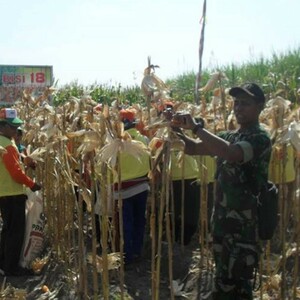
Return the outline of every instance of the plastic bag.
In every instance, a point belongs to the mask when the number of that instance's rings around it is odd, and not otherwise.
[[[279,218],[278,213],[278,190],[276,186],[272,181],[268,181],[261,191],[258,196],[258,226],[259,238],[262,240],[270,240],[273,236],[277,226]]]
[[[30,267],[31,262],[40,255],[43,249],[44,243],[44,234],[45,220],[45,216],[43,212],[43,202],[41,194],[39,191],[33,192],[29,189],[27,192],[28,199],[26,202],[26,224],[24,240],[19,264],[23,267]]]

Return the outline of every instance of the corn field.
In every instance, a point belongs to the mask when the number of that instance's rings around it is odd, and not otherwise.
[[[237,126],[232,110],[233,102],[228,93],[230,82],[226,74],[220,71],[213,74],[201,89],[201,104],[197,106],[188,101],[182,101],[172,96],[169,86],[156,76],[153,68],[149,66],[145,70],[141,88],[141,100],[127,101],[117,92],[108,104],[93,95],[92,91],[77,95],[52,88],[45,89],[44,94],[37,97],[32,96],[30,91],[24,90],[22,98],[15,104],[20,118],[24,120],[24,143],[27,147],[29,156],[38,162],[36,170],[28,173],[43,185],[44,210],[47,220],[46,229],[47,250],[45,256],[40,258],[39,262],[42,266],[51,260],[62,264],[70,285],[75,288],[78,299],[112,299],[112,282],[117,280],[119,287],[118,292],[114,291],[116,299],[129,299],[125,287],[125,270],[123,254],[122,215],[113,213],[122,209],[122,199],[112,206],[111,199],[112,173],[120,174],[119,156],[121,152],[127,152],[138,157],[144,151],[151,153],[151,170],[148,175],[151,185],[147,209],[148,233],[151,243],[151,273],[149,279],[150,298],[154,300],[160,299],[160,283],[162,268],[162,245],[167,242],[169,287],[169,299],[185,295],[184,287],[175,284],[173,273],[173,254],[174,236],[172,222],[173,213],[170,170],[171,166],[170,159],[171,152],[176,148],[183,155],[184,146],[172,131],[169,121],[158,114],[157,106],[173,100],[175,111],[188,111],[195,117],[204,118],[207,130],[216,133],[222,130],[233,129]],[[271,135],[273,148],[269,171],[272,180],[278,185],[280,198],[279,204],[280,218],[278,229],[272,240],[261,245],[263,250],[258,277],[261,284],[255,295],[256,299],[300,299],[299,269],[300,215],[299,165],[300,143],[300,112],[297,102],[289,100],[287,90],[278,89],[268,94],[268,100],[261,116],[261,123]],[[199,161],[201,196],[201,215],[198,234],[199,246],[198,261],[190,270],[186,277],[195,276],[201,277],[204,271],[213,272],[213,268],[207,212],[208,200],[208,185],[205,173],[206,167],[200,157]],[[124,107],[133,110],[150,140],[149,147],[142,147],[127,135],[119,116],[119,110]],[[162,140],[162,145],[156,152],[151,146],[154,139]],[[57,94],[63,95],[64,100],[52,105],[51,97],[57,100]],[[160,183],[155,179],[158,171],[161,175]],[[102,105],[100,110],[95,109],[100,101]],[[96,232],[101,232],[99,244]],[[299,89],[295,95],[299,100]],[[182,163],[179,156],[178,164]]]

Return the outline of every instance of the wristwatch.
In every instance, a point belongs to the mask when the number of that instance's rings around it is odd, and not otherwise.
[[[203,129],[204,127],[204,120],[201,118],[197,118],[198,123],[197,121],[197,123],[192,130],[192,133],[196,135],[199,128],[200,130],[200,128]]]

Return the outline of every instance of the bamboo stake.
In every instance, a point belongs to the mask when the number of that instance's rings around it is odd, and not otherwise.
[[[154,292],[156,287],[156,272],[155,268],[156,246],[156,211],[155,196],[159,194],[156,188],[155,175],[155,173],[152,177],[150,182],[151,186],[150,190],[151,192],[151,206],[150,227],[151,247],[151,274],[152,300],[155,300],[156,293]],[[154,173],[157,170],[153,170],[153,159],[151,159],[151,171],[152,169]]]
[[[204,47],[204,36],[205,32],[206,12],[206,0],[204,0],[203,4],[202,17],[200,21],[201,24],[202,22],[202,27],[200,36],[199,47],[199,63],[197,77],[196,75],[195,91],[194,96],[195,94],[195,104],[199,105],[199,90],[201,82],[202,72],[202,59]]]
[[[107,187],[111,186],[107,183],[107,165],[102,163],[101,170],[101,174],[102,174],[100,182],[101,189],[100,187],[101,199],[102,199],[101,204],[101,216],[100,220],[101,236],[101,243],[103,263],[102,281],[103,295],[104,299],[107,300],[109,299],[109,285],[108,262],[108,208],[108,200],[112,200],[107,198]]]
[[[95,201],[94,201],[96,194],[96,183],[95,178],[94,157],[94,153],[92,153],[90,159],[89,158],[91,173],[90,172],[91,184],[91,213],[92,233],[92,252],[93,272],[93,281],[94,299],[96,300],[98,297],[98,289],[99,291],[98,283],[97,262],[97,236],[96,232],[95,207]]]
[[[203,162],[204,157],[202,156],[201,155],[200,160],[201,163],[200,170],[201,175],[200,178],[201,193],[200,198],[200,214],[201,218],[200,222],[201,242],[200,240],[201,250],[201,261],[200,265],[203,266],[203,262],[205,249],[208,249],[208,232],[207,211],[207,194],[208,196],[207,189],[207,174],[206,176],[205,171],[204,160]]]
[[[272,276],[271,267],[271,242],[272,241],[268,240],[265,245],[265,261],[266,267],[265,273],[266,271],[266,275],[269,279],[270,276]],[[271,165],[271,173],[274,174],[275,174],[275,165],[273,162]],[[279,203],[279,210],[281,210],[281,206]],[[262,274],[260,274],[260,275],[262,279]],[[262,267],[261,270],[262,272]]]
[[[118,213],[119,215],[117,200],[116,202],[113,198],[113,205],[112,203],[113,208],[112,225],[112,252],[115,252],[120,251],[119,246],[120,242],[119,241],[119,228]],[[113,191],[113,188],[112,189]]]
[[[65,228],[65,230],[63,230],[63,238],[65,242],[65,246],[64,250],[65,256],[65,260],[68,266],[70,263],[70,255],[71,251],[70,250],[71,232],[69,224],[70,217],[70,213],[74,214],[73,213],[73,209],[69,209],[70,202],[68,196],[70,195],[68,189],[67,190],[68,184],[64,184],[64,192],[65,198],[63,203],[65,216],[64,221],[63,228]],[[66,157],[66,153],[65,142],[61,141],[59,143],[60,155],[62,163],[65,167],[66,172],[68,172],[68,163]],[[63,108],[62,121],[61,119],[62,125],[62,134],[64,135],[66,130],[65,115],[65,111]],[[66,228],[68,228],[67,232]]]
[[[63,223],[65,219],[64,216],[63,202],[62,198],[66,195],[63,194],[63,190],[61,187],[58,191],[58,196],[56,199],[56,215],[55,213],[56,218],[57,232],[57,237],[59,248],[59,256],[64,258],[62,259],[65,260],[64,241],[64,239],[62,239],[62,231],[58,229],[63,228],[64,224]],[[61,173],[61,185],[64,186],[65,179],[64,178]]]
[[[165,183],[166,187],[166,213],[165,217],[166,225],[166,229],[168,245],[168,250],[169,272],[169,282],[170,286],[171,300],[175,299],[174,298],[173,279],[173,264],[172,239],[171,232],[170,211],[170,207],[169,203],[170,197],[169,193],[170,191],[170,174],[171,166],[170,147],[170,143],[168,143],[168,146],[166,152],[166,158],[164,162],[164,166],[167,168],[163,171],[166,175],[166,179]]]
[[[176,243],[175,242],[175,227],[176,229],[175,220],[175,213],[174,196],[174,184],[171,178],[170,185],[170,192],[171,210],[171,228],[172,228],[171,232],[172,240],[172,244]]]
[[[151,112],[150,114],[151,108],[151,103],[152,97],[151,95],[147,95],[146,97],[147,111],[148,119],[148,123],[151,124]],[[150,68],[151,64],[151,58],[152,57],[148,56],[148,68]]]
[[[159,296],[160,276],[161,254],[161,250],[162,244],[161,246],[162,241],[163,223],[163,219],[165,206],[166,192],[166,176],[165,169],[166,171],[165,162],[164,163],[162,177],[162,188],[160,196],[159,216],[158,223],[158,237],[157,246],[156,265],[156,269],[155,273],[156,277],[155,284],[155,291],[154,289],[155,296],[154,300],[159,300]],[[161,151],[164,151],[164,154],[167,148],[166,144],[169,142],[165,142],[163,147],[165,148]]]
[[[282,189],[282,197],[281,208],[282,206],[281,225],[282,223],[281,230],[282,253],[282,270],[281,291],[281,295],[282,299],[285,299],[286,295],[286,222],[286,185],[285,181],[286,161],[286,154],[287,156],[286,148],[286,144],[283,144],[283,157],[284,157],[283,161],[282,176],[282,180],[283,184],[281,185]]]
[[[199,171],[199,177],[200,183],[199,187],[200,191],[200,195],[199,202],[200,200],[199,213],[199,221],[200,233],[199,237],[200,249],[200,277],[204,266],[204,259],[206,255],[206,264],[209,269],[208,241],[208,234],[207,211],[207,199],[208,195],[207,188],[208,187],[207,182],[207,177],[206,166],[204,162],[204,156],[199,156],[197,160],[198,167]]]
[[[224,125],[224,129],[227,130],[227,122],[226,113],[227,115],[226,108],[226,101],[225,101],[226,99],[224,90],[221,77],[220,75],[219,83],[219,87],[221,92],[221,96],[222,110],[221,109],[223,118]]]
[[[71,189],[70,197],[67,198],[66,205],[66,211],[68,212],[66,220],[66,224],[65,229],[67,229],[68,239],[68,246],[67,250],[69,254],[67,261],[70,269],[72,269],[71,266],[72,244],[75,249],[77,244],[76,239],[76,232],[74,216],[75,210],[75,206],[78,204],[74,185],[71,185],[70,189]],[[71,173],[71,169],[69,161],[67,157],[66,145],[64,145],[65,149],[64,154],[65,160],[66,170],[70,175]],[[76,254],[74,257],[74,262],[73,266],[74,270],[79,269],[79,264]],[[75,286],[79,286],[78,277],[76,277],[77,285]]]
[[[72,193],[69,193],[66,203],[66,209],[67,213],[65,230],[67,230],[67,241],[68,239],[67,251],[68,255],[67,264],[70,269],[71,265],[71,261],[72,245],[75,246],[75,236],[74,215],[75,208],[74,204],[76,200],[76,196],[75,194],[74,187],[72,187]],[[75,257],[75,264],[76,262],[76,255]]]
[[[120,150],[118,153],[117,171],[118,175],[118,200],[119,220],[119,231],[120,241],[119,239],[121,261],[120,274],[119,272],[120,277],[120,281],[121,299],[123,300],[124,298],[124,251],[123,253],[124,247],[124,242],[123,221],[123,200],[121,196],[121,171],[122,165],[121,167]]]
[[[83,299],[87,299],[88,298],[87,289],[87,272],[85,258],[84,236],[83,235],[83,198],[80,192],[78,195],[78,203],[79,201],[78,209],[79,207],[78,216],[78,227],[79,225],[78,233],[79,255],[79,272],[80,280],[79,282],[80,286],[79,290],[80,294],[83,298]],[[83,168],[82,161],[80,161],[80,178],[82,178],[82,170]],[[82,184],[80,180],[79,186],[79,190],[83,189]]]
[[[184,209],[185,201],[185,154],[183,154],[182,166],[181,183],[181,250],[184,251],[184,236],[185,218],[185,207]]]
[[[295,189],[294,192],[294,199],[293,203],[299,203],[296,206],[295,215],[296,213],[297,218],[294,217],[296,222],[296,227],[295,238],[296,246],[295,261],[295,265],[293,275],[293,300],[297,300],[297,285],[299,277],[299,265],[300,245],[300,222],[299,218],[300,214],[300,200],[299,193],[297,193]],[[299,189],[300,182],[299,178],[300,176],[299,172],[299,168],[296,168],[296,181],[294,187],[298,187]],[[296,162],[296,166],[299,166],[299,159],[297,155]]]
[[[51,180],[50,176],[47,176],[48,181],[47,179],[46,189],[47,193],[46,197],[48,200],[49,207],[48,214],[49,227],[51,228],[53,245],[57,255],[58,255],[59,251],[58,246],[59,244],[57,238],[57,233],[55,225],[55,215],[56,217],[55,208],[55,204],[54,202],[56,198],[55,195],[54,190],[51,186]],[[53,164],[51,156],[50,155],[48,160],[47,158],[46,164],[46,168],[50,171],[49,165]],[[55,181],[55,178],[53,178],[53,181]]]

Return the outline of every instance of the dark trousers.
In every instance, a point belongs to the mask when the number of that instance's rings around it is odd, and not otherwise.
[[[185,179],[184,182],[185,195],[184,204],[184,245],[189,244],[193,236],[199,228],[200,210],[201,186],[196,181],[196,179]],[[180,243],[181,240],[181,221],[182,217],[181,204],[182,185],[181,180],[175,180],[172,182],[173,188],[174,208],[175,230],[175,240]],[[214,184],[210,182],[207,187],[207,210],[208,230],[211,230],[210,226],[212,213],[213,209],[213,201],[214,197],[213,194]]]
[[[185,179],[184,182],[185,195],[184,202],[184,245],[188,245],[192,238],[192,237],[196,232],[198,228],[199,224],[200,198],[200,187],[197,183],[195,179]],[[182,196],[181,198],[182,190],[182,185],[181,180],[173,181],[174,209],[175,229],[175,240],[180,243],[181,237],[181,227],[182,213],[181,208]]]
[[[134,196],[123,200],[123,223],[124,243],[125,263],[131,262],[134,256],[140,256],[142,251],[144,236],[146,219],[145,216],[148,191],[145,191]]]
[[[0,204],[1,216],[3,221],[3,225],[1,233],[0,250],[0,268],[6,272],[12,272],[18,269],[19,264],[20,256],[23,244],[25,231],[25,204],[27,199],[27,195],[18,195],[12,196],[0,197]]]

